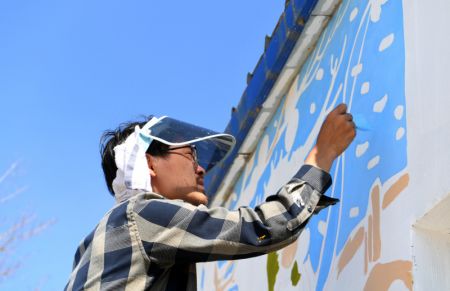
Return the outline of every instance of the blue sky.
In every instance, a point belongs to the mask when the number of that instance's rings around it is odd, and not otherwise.
[[[21,262],[21,266],[11,278],[0,283],[0,290],[62,290],[70,273],[74,252],[79,242],[95,225],[114,202],[107,192],[100,167],[99,138],[105,129],[115,128],[119,123],[135,119],[144,114],[166,115],[219,131],[224,129],[230,118],[231,107],[237,105],[246,85],[247,72],[252,71],[263,51],[265,35],[270,35],[283,9],[284,1],[227,1],[223,2],[199,1],[94,1],[6,0],[0,2],[0,122],[2,129],[0,160],[0,176],[13,162],[20,162],[17,170],[0,184],[0,197],[24,186],[26,191],[0,206],[0,231],[24,214],[35,213],[37,223],[55,219],[56,223],[36,237],[18,244],[10,259]]]

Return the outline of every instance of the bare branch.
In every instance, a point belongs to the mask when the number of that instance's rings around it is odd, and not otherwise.
[[[16,258],[15,251],[20,242],[27,240],[39,234],[55,223],[56,219],[49,220],[44,222],[36,223],[36,215],[32,213],[26,213],[19,216],[16,220],[17,221],[10,226],[8,222],[5,228],[4,222],[0,231],[0,284],[5,279],[9,277],[22,266],[22,261],[26,260],[23,258]],[[0,196],[0,205],[15,198],[20,194],[24,192],[28,187],[23,186],[8,194]],[[8,179],[16,172],[19,162],[16,161],[10,165],[8,169],[0,176],[0,185]],[[36,290],[40,290],[39,286]]]
[[[41,223],[27,231],[22,233],[20,237],[21,240],[25,240],[29,239],[34,236],[38,235],[40,233],[45,230],[52,225],[56,223],[56,219],[54,219]]]
[[[25,186],[22,187],[17,189],[13,192],[4,196],[5,197],[0,197],[0,204],[3,204],[9,200],[13,199],[14,198],[18,195],[22,193],[29,188]]]
[[[14,173],[19,163],[17,160],[16,162],[12,163],[8,169],[5,172],[1,177],[0,175],[0,184],[7,178],[12,174]]]

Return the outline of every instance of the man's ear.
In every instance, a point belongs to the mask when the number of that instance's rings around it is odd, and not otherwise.
[[[147,164],[148,164],[149,172],[151,177],[156,177],[156,175],[157,175],[155,170],[155,166],[157,162],[156,163],[156,158],[148,154],[146,154]]]

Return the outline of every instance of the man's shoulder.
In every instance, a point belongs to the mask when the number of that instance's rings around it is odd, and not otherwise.
[[[180,207],[192,209],[192,208],[196,208],[196,206],[192,204],[181,199],[169,199],[157,193],[151,192],[144,192],[146,193],[141,193],[132,197],[129,199],[121,203],[131,202],[133,207],[137,207],[134,205],[145,205],[153,203],[157,204],[168,205],[174,205]]]
[[[168,199],[156,193],[143,193],[130,199],[130,203],[132,203],[129,208],[129,214],[133,216],[132,220],[139,219],[143,219],[150,222],[162,225],[166,225],[168,223],[176,216],[187,216],[196,211],[199,207],[179,199]]]
[[[137,212],[139,212],[149,204],[150,204],[157,201],[168,201],[165,197],[159,194],[152,192],[144,192],[130,198],[129,200],[125,201],[126,202],[131,203],[131,207],[132,211]]]
[[[117,215],[121,216],[122,215],[131,209],[133,211],[136,205],[143,205],[148,203],[154,200],[158,200],[165,199],[162,195],[152,192],[143,192],[132,196],[125,200],[121,202],[116,203],[109,211],[104,214],[102,220],[106,220],[113,219],[117,218]]]

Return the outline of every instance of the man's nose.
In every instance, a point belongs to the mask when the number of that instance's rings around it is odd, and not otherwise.
[[[201,176],[204,176],[206,171],[205,170],[202,166],[198,165],[196,171],[197,174]]]

